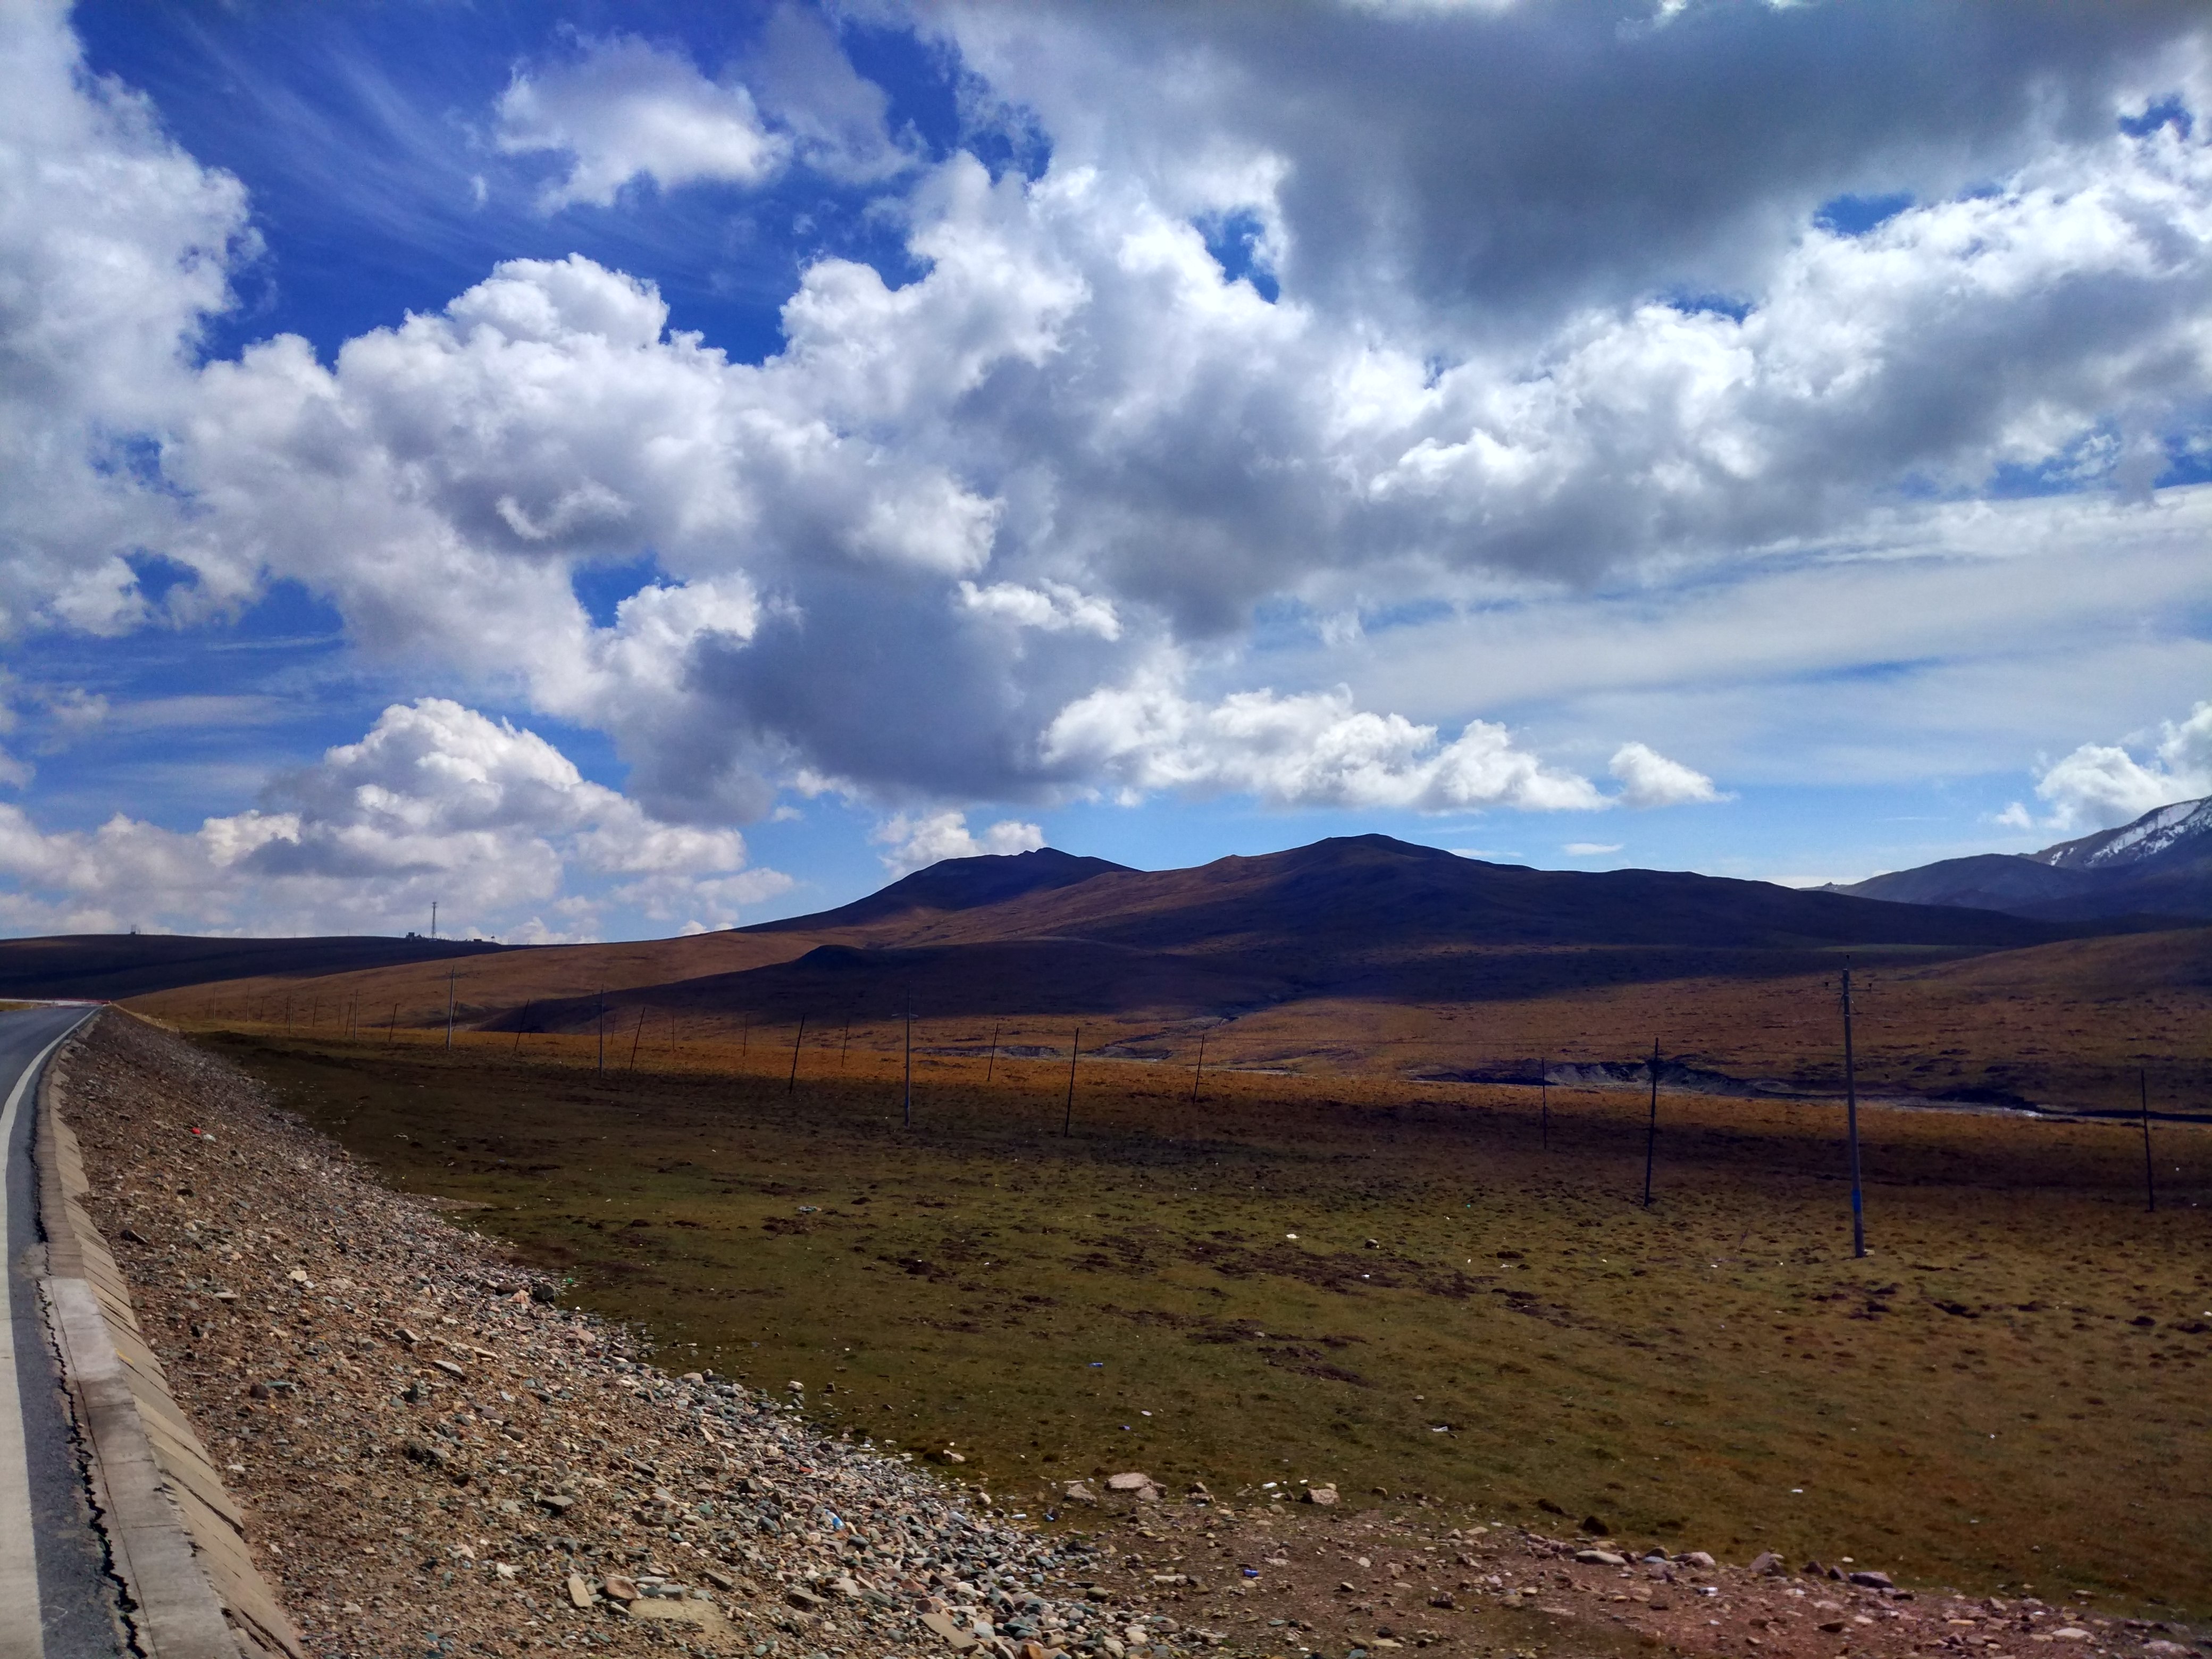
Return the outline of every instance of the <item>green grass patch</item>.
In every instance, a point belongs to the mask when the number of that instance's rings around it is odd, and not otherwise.
[[[204,1037],[406,1190],[491,1206],[469,1219],[571,1279],[578,1303],[647,1328],[672,1370],[710,1369],[773,1390],[796,1378],[817,1418],[922,1453],[960,1455],[947,1471],[1037,1513],[1049,1482],[1127,1468],[1231,1493],[1268,1482],[1336,1481],[1350,1502],[1428,1500],[1563,1529],[1594,1513],[1618,1536],[1744,1559],[1760,1547],[1882,1567],[1909,1579],[2212,1613],[2212,1467],[2202,1455],[2212,1412],[2212,1277],[2205,1249],[2212,1135],[2160,1126],[2161,1209],[2143,1212],[2141,1146],[2131,1128],[1930,1112],[1866,1114],[1871,1259],[1851,1258],[1837,1113],[1812,1107],[1662,1097],[1655,1205],[1643,1208],[1644,1099],[1553,1090],[1547,1150],[1534,1091],[1221,1074],[1193,1108],[1188,1072],[1127,1063],[1082,1068],[1072,1135],[1061,1134],[1066,1063],[963,1060],[919,1061],[915,1127],[902,1127],[896,1059],[854,1051],[847,1073],[787,1082],[782,1072],[599,1075],[557,1054],[514,1059],[501,1038],[443,1049]]]

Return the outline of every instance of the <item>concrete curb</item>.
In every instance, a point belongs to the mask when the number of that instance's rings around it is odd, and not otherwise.
[[[47,1274],[41,1285],[89,1476],[95,1513],[130,1604],[125,1610],[139,1649],[151,1659],[303,1659],[301,1639],[247,1552],[245,1515],[225,1492],[214,1465],[171,1395],[165,1376],[140,1331],[125,1280],[81,1201],[88,1188],[76,1139],[59,1114],[75,1035],[48,1062],[40,1083],[35,1143],[40,1224],[46,1241]]]

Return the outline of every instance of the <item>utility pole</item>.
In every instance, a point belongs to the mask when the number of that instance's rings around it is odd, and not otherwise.
[[[1847,960],[1841,979],[1846,1080],[1847,1127],[1850,1180],[1854,1256],[1862,1259],[1867,1255],[1864,1237],[1860,1152],[1856,1108],[1850,969]]]
[[[395,1001],[391,1017],[387,1024],[387,1047],[392,1045],[396,1034],[396,1020],[398,1006]]]
[[[1542,1150],[1548,1151],[1548,1055],[1540,1062],[1540,1119]]]
[[[849,1010],[844,1023],[841,1042],[839,1071],[841,1075],[844,1073],[848,1052],[851,1022]]]
[[[1075,1030],[1071,1047],[1071,1057],[1063,1128],[1064,1138],[1072,1136],[1072,1113],[1075,1081],[1077,1060],[1079,1051],[1079,1024]]]
[[[802,1012],[794,1042],[787,1091],[787,1096],[795,1091],[795,1083],[807,1017]]]
[[[639,1020],[634,1036],[633,1045],[628,1067],[629,1072],[634,1073],[647,1016],[647,1009],[641,1004]]]
[[[604,987],[600,987],[598,995],[595,1011],[595,1023],[598,1048],[597,1070],[604,1076],[605,1057]]]
[[[512,1051],[513,1054],[519,1055],[520,1042],[528,1022],[535,1001],[526,1001],[524,1012],[518,1023]]]
[[[987,1065],[986,1085],[989,1084],[994,1073],[996,1051],[998,1045],[1002,1022],[995,1020]]]
[[[2139,1095],[2141,1105],[2141,1121],[2145,1165],[2147,1211],[2155,1213],[2154,1178],[2150,1131],[2150,1121],[2148,1108],[2147,1067],[2139,1070]]]
[[[1647,1157],[1643,1205],[1648,1209],[1652,1202],[1653,1169],[1656,1152],[1656,1114],[1661,1057],[1658,1041],[1656,1037],[1649,1065],[1650,1074],[1650,1099],[1647,1137]]]
[[[1194,1108],[1198,1103],[1206,1041],[1211,1027],[1201,1028],[1200,1046],[1194,1073],[1194,1079],[1189,1104]]]
[[[749,1052],[749,1043],[750,1017],[749,1012],[744,1019],[741,1030],[741,1062]]]
[[[903,1123],[909,1129],[912,1124],[912,1091],[911,999],[910,992],[907,998],[903,1021],[904,1050]]]
[[[450,1050],[453,1045],[454,1009],[454,969],[449,967],[448,1004],[445,1045]]]
[[[432,906],[430,930],[430,936],[434,941],[438,937],[438,901],[434,899]]]

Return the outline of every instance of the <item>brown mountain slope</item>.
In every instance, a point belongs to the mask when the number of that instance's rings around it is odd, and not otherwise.
[[[114,1000],[179,987],[273,976],[286,980],[356,972],[388,964],[435,963],[441,975],[446,963],[501,953],[504,947],[477,942],[356,936],[245,939],[150,934],[58,936],[0,940],[0,998]]]
[[[520,951],[451,967],[457,1023],[499,1030],[576,1030],[597,1025],[602,1006],[659,1008],[709,1031],[718,1018],[739,1030],[759,1020],[899,1018],[909,1002],[933,1015],[1213,1018],[1319,997],[1389,1002],[1510,999],[1687,977],[1757,978],[1810,971],[1837,945],[1921,953],[1977,952],[2051,941],[2063,929],[1992,913],[1929,908],[1670,872],[1560,872],[1490,865],[1379,836],[1357,836],[1181,871],[1145,872],[1045,854],[947,861],[858,904],[798,921],[687,939]],[[446,1018],[447,970],[422,964],[345,976],[311,990],[311,1014],[335,1024],[341,1005],[362,1024],[438,1025]],[[152,1000],[149,1012],[270,1024],[292,989],[252,982]]]
[[[572,1000],[749,969],[803,955],[814,943],[806,935],[754,935],[726,931],[668,939],[597,945],[518,947],[457,960],[416,963],[308,979],[277,975],[183,988],[134,999],[132,1006],[159,1018],[271,1024],[292,1024],[333,1026],[345,1022],[349,1009],[363,1030],[395,1023],[400,1030],[441,1024],[446,1018],[450,982],[457,1024],[466,1028],[541,1004]]]
[[[861,899],[826,912],[758,925],[744,931],[754,933],[803,933],[826,934],[886,924],[895,927],[917,927],[940,915],[999,905],[1032,893],[1068,888],[1102,875],[1137,873],[1127,866],[1094,857],[1079,857],[1046,848],[1013,855],[989,855],[944,860],[914,872]]]
[[[822,939],[878,945],[939,945],[1012,938],[1076,937],[1152,950],[1218,954],[1262,953],[1272,964],[1322,964],[1436,948],[1558,945],[1778,949],[1877,943],[1986,950],[2034,944],[2063,936],[2063,929],[1994,914],[1896,904],[1668,871],[1554,872],[1491,864],[1379,836],[1334,838],[1279,854],[1223,859],[1190,870],[1105,872],[1082,882],[957,911],[906,911],[848,927],[823,926],[842,913],[804,919]]]

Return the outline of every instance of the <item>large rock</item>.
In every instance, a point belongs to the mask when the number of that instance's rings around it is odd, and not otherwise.
[[[922,1615],[921,1621],[925,1627],[939,1638],[957,1653],[967,1652],[979,1645],[978,1639],[962,1629],[950,1615],[941,1613],[932,1612]]]
[[[1157,1483],[1148,1474],[1139,1472],[1126,1472],[1109,1475],[1106,1481],[1108,1491],[1118,1492],[1140,1492],[1148,1488],[1157,1490]]]
[[[692,1626],[707,1634],[721,1634],[730,1628],[720,1611],[709,1601],[690,1598],[653,1597],[631,1602],[628,1610],[632,1619],[647,1621],[681,1622]]]

